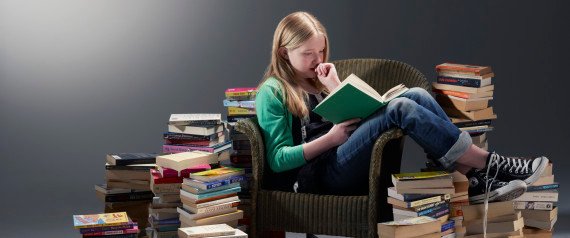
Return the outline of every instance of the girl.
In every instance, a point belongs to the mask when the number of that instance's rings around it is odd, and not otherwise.
[[[355,185],[367,183],[372,148],[375,141],[383,132],[391,128],[398,127],[417,142],[437,164],[450,171],[457,170],[466,175],[470,180],[469,194],[471,202],[478,203],[484,200],[486,183],[490,187],[489,201],[512,200],[526,191],[526,185],[536,181],[548,163],[548,158],[542,157],[529,159],[500,156],[473,145],[469,133],[460,131],[450,120],[428,92],[419,88],[412,88],[367,118],[356,118],[334,125],[311,111],[326,95],[341,84],[334,65],[327,62],[329,54],[329,40],[324,26],[312,15],[306,12],[295,12],[282,19],[275,30],[270,63],[258,89],[256,100],[257,119],[264,137],[267,158],[270,170],[264,185],[275,189],[305,192],[331,194],[353,194],[358,192]],[[491,179],[488,174],[495,175]]]

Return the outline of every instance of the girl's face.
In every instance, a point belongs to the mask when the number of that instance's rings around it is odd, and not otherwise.
[[[321,34],[317,34],[309,39],[298,47],[292,50],[288,50],[287,54],[290,62],[295,71],[296,77],[299,79],[311,78],[312,79],[316,78],[317,74],[316,75],[315,69],[319,64],[323,62],[325,46],[325,37]]]

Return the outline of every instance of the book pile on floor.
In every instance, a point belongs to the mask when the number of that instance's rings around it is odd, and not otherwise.
[[[216,224],[214,225],[195,226],[193,227],[179,228],[178,233],[179,238],[204,237],[232,238],[246,238],[249,236],[242,231],[234,228],[226,224]]]
[[[244,172],[242,168],[221,167],[214,169],[191,174],[189,178],[184,178],[180,194],[180,198],[182,202],[182,207],[176,208],[180,214],[181,227],[192,227],[196,226],[220,224],[224,223],[237,228],[238,220],[243,218],[243,212],[237,208],[240,201],[237,194],[241,190],[240,183],[244,178]]]
[[[436,238],[445,237],[441,231],[442,224],[440,220],[433,218],[425,216],[418,217],[410,218],[400,220],[382,223],[378,223],[378,237],[399,238]]]
[[[463,214],[462,207],[470,205],[469,201],[468,190],[469,186],[469,182],[466,176],[462,174],[457,171],[451,173],[455,190],[454,194],[451,195],[450,206],[450,220],[453,220],[455,232],[456,235],[461,235],[465,234],[465,228],[463,225]]]
[[[182,205],[180,197],[181,185],[184,178],[188,178],[190,174],[207,170],[211,168],[211,164],[218,165],[219,154],[199,151],[184,152],[157,156],[156,161],[158,169],[151,171],[152,181],[152,189],[155,194],[152,205],[149,209],[150,214],[149,221],[153,228],[146,231],[154,237],[177,237],[177,230],[180,226],[179,214],[177,208]]]
[[[439,236],[450,237],[455,236],[455,220],[449,219],[450,215],[450,201],[455,191],[453,179],[452,175],[446,172],[440,171],[434,171],[430,172],[408,173],[392,174],[393,187],[388,188],[388,201],[393,207],[394,220],[398,221],[412,218],[425,216],[436,219],[440,221]],[[457,196],[461,202],[463,195]]]
[[[239,228],[245,231],[249,231],[251,215],[251,197],[250,186],[252,179],[252,164],[251,145],[249,140],[246,135],[234,129],[233,127],[238,120],[254,117],[255,115],[255,100],[257,89],[255,88],[230,88],[225,91],[225,99],[223,102],[224,106],[228,108],[228,113],[227,120],[230,125],[229,132],[229,136],[232,143],[232,150],[230,158],[230,161],[221,162],[223,165],[233,167],[243,168],[245,172],[245,179],[241,183],[241,190],[238,194],[240,201],[238,208],[244,212],[244,218],[239,220]]]
[[[435,66],[438,74],[437,81],[432,83],[433,90],[436,95],[436,101],[441,105],[443,109],[455,125],[459,127],[461,131],[466,131],[470,133],[474,144],[483,149],[488,150],[488,145],[486,132],[494,130],[490,123],[498,117],[493,111],[493,107],[489,107],[489,101],[493,99],[494,86],[491,81],[494,76],[491,67],[446,63]]]
[[[128,216],[126,212],[118,212],[116,213],[90,214],[91,215],[73,215],[74,227],[81,233],[82,237],[123,238],[134,238],[138,236],[139,230],[137,223],[132,221]]]
[[[487,216],[486,234],[488,238],[497,237],[523,237],[524,218],[521,216],[521,212],[514,209],[512,201],[505,201],[503,202],[498,202],[488,203]],[[483,223],[484,221],[485,203],[480,204],[463,206],[463,216],[464,214],[463,224],[466,228],[466,232],[465,236],[459,236],[457,237],[476,238],[483,237],[484,229]]]
[[[155,161],[157,153],[111,153],[106,156],[106,176],[106,183],[95,185],[96,194],[99,199],[105,202],[104,212],[109,213],[125,211],[132,220],[138,223],[139,228],[144,229],[147,225],[147,219],[148,215],[147,208],[152,199],[153,194],[150,190],[150,180],[148,175],[150,170],[156,168]]]
[[[218,153],[231,149],[231,141],[227,140],[224,132],[225,126],[221,119],[221,114],[213,114],[194,113],[190,114],[172,114],[170,117],[168,127],[168,132],[164,134],[164,138],[165,142],[163,146],[163,153],[177,153],[196,150],[214,153]]]
[[[527,191],[522,195],[514,200],[514,206],[516,210],[521,212],[524,222],[525,227],[523,230],[525,237],[551,237],[553,229],[558,217],[558,210],[557,206],[558,198],[558,192],[559,184],[554,181],[553,168],[553,164],[549,163],[547,167],[538,180],[527,187]]]

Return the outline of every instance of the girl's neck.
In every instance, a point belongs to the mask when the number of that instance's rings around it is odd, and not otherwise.
[[[304,91],[310,94],[319,94],[320,92],[321,91],[308,81],[312,80],[313,79],[301,79],[296,81],[299,83],[297,83],[298,87],[302,89]]]

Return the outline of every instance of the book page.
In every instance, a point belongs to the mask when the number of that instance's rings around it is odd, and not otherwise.
[[[405,92],[408,88],[402,84],[400,84],[396,86],[387,91],[382,97],[382,101],[384,102],[389,101]]]

